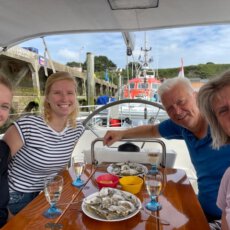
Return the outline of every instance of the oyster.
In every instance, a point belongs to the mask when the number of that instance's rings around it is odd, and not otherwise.
[[[121,207],[125,208],[127,211],[132,212],[136,209],[136,208],[133,203],[130,203],[132,202],[121,200],[123,201],[119,201],[118,204],[118,206]]]
[[[112,199],[109,197],[103,197],[101,201],[101,208],[104,209],[108,209],[113,203],[113,199]]]
[[[109,218],[108,217],[108,213],[106,209],[103,210],[103,209],[96,207],[92,205],[86,205],[86,209],[90,212],[92,212],[105,219]]]
[[[126,170],[121,170],[121,174],[124,176],[133,175],[138,175],[139,173],[137,170],[130,168]]]
[[[116,175],[121,176],[126,176],[133,175],[139,176],[147,173],[148,170],[147,169],[145,166],[134,162],[126,162],[122,163],[118,162],[119,163],[114,163],[110,165],[108,172],[109,172]]]
[[[97,205],[101,204],[102,200],[103,199],[99,196],[96,196],[91,199],[87,199],[87,197],[84,201],[86,204]]]
[[[116,167],[112,168],[112,174],[116,174],[116,175],[120,173],[121,171],[120,167]]]
[[[124,200],[125,200],[125,197],[123,195],[116,193],[114,194],[113,195],[112,197],[111,197],[114,205],[115,202],[115,204],[119,202],[117,201]]]
[[[106,187],[102,188],[99,192],[99,195],[100,197],[111,196],[113,193],[112,189],[108,187]]]
[[[121,171],[128,170],[130,169],[130,166],[127,164],[123,164],[121,167]]]

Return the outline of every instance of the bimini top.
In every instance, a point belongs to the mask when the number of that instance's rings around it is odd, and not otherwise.
[[[158,0],[125,0],[1,0],[0,5],[0,47],[6,48],[26,40],[37,37],[54,34],[69,33],[101,32],[122,31],[131,31],[146,30],[158,28],[164,28],[206,24],[225,23],[230,23],[230,13],[229,15],[230,4],[230,0]],[[157,2],[157,8],[149,8],[145,6],[149,2]],[[136,9],[131,9],[130,3],[143,4],[136,7]],[[120,8],[116,6],[121,3]]]

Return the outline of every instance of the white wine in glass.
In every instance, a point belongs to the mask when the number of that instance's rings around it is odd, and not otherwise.
[[[84,170],[85,166],[85,162],[83,161],[78,161],[74,159],[73,160],[73,161],[72,165],[74,169],[76,177],[76,179],[77,180],[73,181],[72,185],[77,186],[75,187],[80,187],[84,185],[85,184],[84,180],[81,179],[81,176]]]
[[[153,152],[149,152],[148,155],[148,160],[151,164],[151,167],[150,172],[154,173],[157,169],[157,164],[159,156],[159,153]]]
[[[162,174],[158,171],[155,173],[148,173],[145,177],[145,181],[146,189],[151,200],[150,202],[146,204],[146,208],[151,211],[157,211],[161,209],[162,208],[160,203],[158,202],[157,202],[156,198],[161,194],[163,187],[164,183]]]
[[[43,213],[44,216],[48,218],[55,218],[61,214],[62,212],[61,210],[56,207],[56,205],[60,198],[63,187],[63,177],[58,175],[53,175],[45,178],[44,185],[44,190],[45,196],[50,205],[50,208]]]
[[[74,169],[76,176],[82,175],[82,174],[84,167],[84,163],[83,162],[79,162],[74,165]]]

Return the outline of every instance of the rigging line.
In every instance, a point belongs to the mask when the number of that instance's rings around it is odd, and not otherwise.
[[[46,43],[44,37],[41,37],[45,48],[45,54],[49,55],[48,56],[49,62],[51,66],[53,73],[56,73],[56,71],[54,67],[53,62],[51,58],[51,55],[50,54]]]

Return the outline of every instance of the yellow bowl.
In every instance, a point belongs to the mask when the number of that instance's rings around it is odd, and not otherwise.
[[[122,189],[133,194],[137,194],[141,190],[143,183],[143,179],[137,176],[125,176],[121,178],[120,177],[119,182],[122,187]]]

